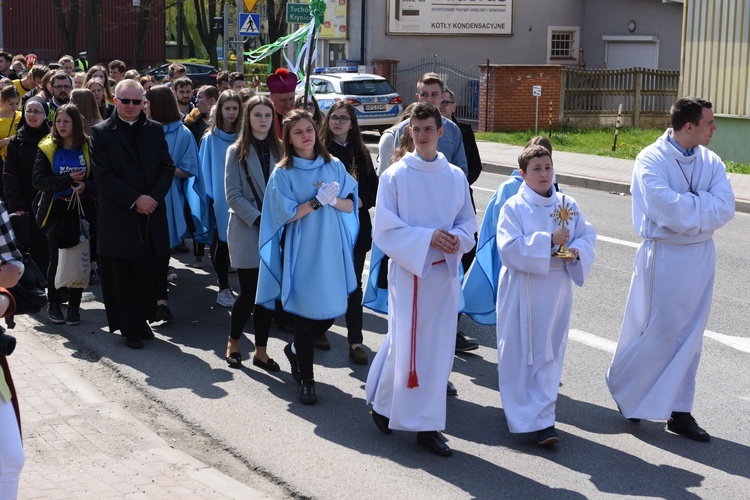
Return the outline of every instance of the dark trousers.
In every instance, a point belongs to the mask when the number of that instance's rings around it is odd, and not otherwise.
[[[302,380],[313,380],[314,344],[315,339],[325,333],[334,324],[334,319],[322,320],[315,320],[288,313],[289,317],[293,318],[293,322],[295,330],[294,335],[294,344],[297,356]]]
[[[256,347],[267,347],[270,329],[274,312],[261,306],[254,304],[256,293],[259,269],[255,268],[249,269],[237,268],[240,287],[239,293],[231,310],[230,337],[236,340],[240,338],[252,313]]]
[[[156,299],[159,300],[168,300],[168,282],[167,275],[168,273],[170,256],[168,254],[162,257],[154,257],[155,273],[154,279]]]
[[[354,259],[355,275],[359,286],[349,295],[348,299],[347,310],[345,315],[347,330],[348,344],[360,344],[364,341],[362,332],[363,326],[363,310],[362,301],[363,297],[362,286],[362,276],[367,253],[354,252]]]
[[[210,248],[210,254],[211,260],[217,274],[218,284],[220,291],[229,288],[228,272],[230,261],[228,246],[227,242],[219,240],[218,231],[215,230],[213,242]]]

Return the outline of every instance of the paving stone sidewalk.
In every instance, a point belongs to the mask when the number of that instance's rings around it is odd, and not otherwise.
[[[170,445],[148,427],[82,377],[77,368],[39,339],[47,334],[26,326],[35,321],[31,318],[22,318],[15,330],[7,331],[18,338],[17,350],[8,358],[20,401],[26,463],[21,476],[19,499],[99,499],[114,498],[141,499],[190,498],[213,499],[238,498],[246,499],[267,498],[264,494],[241,483]]]

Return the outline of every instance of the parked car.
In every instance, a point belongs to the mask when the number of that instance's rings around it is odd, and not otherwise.
[[[317,101],[322,112],[326,114],[332,105],[338,100],[346,100],[354,106],[360,128],[365,130],[372,129],[382,131],[390,127],[399,119],[403,112],[402,98],[393,88],[386,79],[378,75],[357,72],[357,67],[316,68],[310,78],[311,90]],[[301,81],[297,87],[297,93],[303,93],[305,82]]]
[[[219,71],[213,66],[194,63],[182,63],[186,68],[186,76],[190,78],[193,82],[193,87],[196,88],[203,85],[216,85],[216,77]],[[140,76],[154,76],[161,83],[167,76],[170,63],[153,68],[150,68],[142,71]]]

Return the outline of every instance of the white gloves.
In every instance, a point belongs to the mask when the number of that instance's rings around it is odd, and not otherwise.
[[[330,184],[322,183],[318,190],[316,195],[316,199],[323,205],[329,205],[334,206],[337,201],[337,195],[339,190],[339,186],[338,182],[334,182]]]

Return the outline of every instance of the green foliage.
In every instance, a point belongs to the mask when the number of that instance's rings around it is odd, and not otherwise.
[[[586,129],[562,128],[553,130],[550,139],[555,150],[627,159],[634,159],[641,150],[656,140],[665,131],[662,129],[647,129],[625,128],[620,129],[615,153],[611,150],[614,140],[614,129]],[[521,131],[477,133],[476,138],[480,140],[523,146],[535,135],[532,130]],[[735,173],[750,174],[750,164],[743,164],[731,161],[726,161],[727,172]],[[540,130],[539,135],[548,135],[548,131]]]

